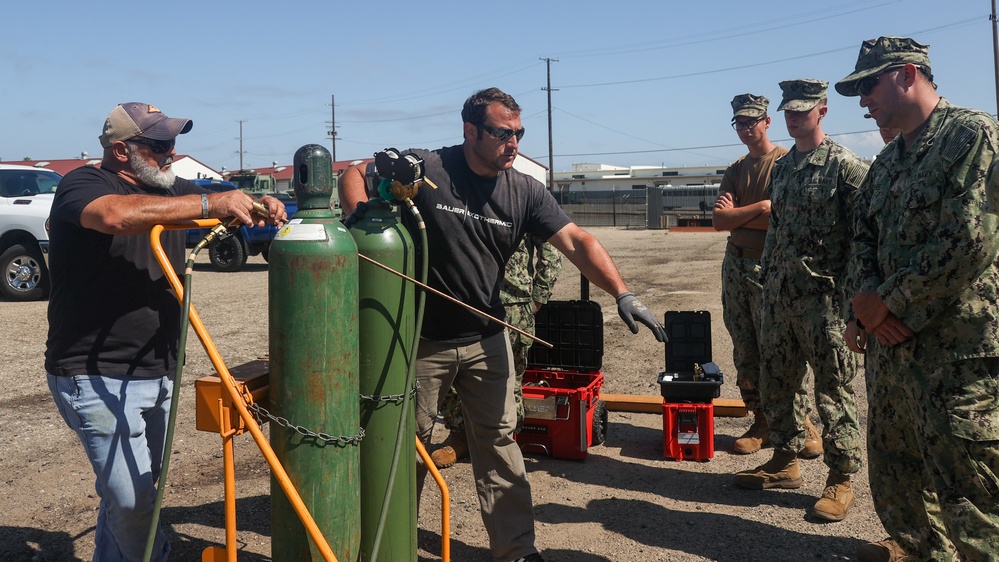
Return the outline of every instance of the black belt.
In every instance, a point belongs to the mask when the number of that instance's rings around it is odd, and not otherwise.
[[[759,260],[762,254],[762,250],[751,248],[741,248],[729,242],[726,249],[729,254],[741,258]]]

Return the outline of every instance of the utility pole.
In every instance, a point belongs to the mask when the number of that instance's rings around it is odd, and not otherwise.
[[[996,0],[992,0],[991,5],[991,9],[992,9],[990,17],[992,24],[993,37],[994,59],[995,73],[996,89],[997,111],[997,115],[999,115],[999,32],[997,29]]]
[[[238,120],[240,133],[238,138],[239,142],[239,149],[238,151],[240,163],[239,170],[243,170],[243,156],[244,152],[243,147],[243,124],[246,120]]]
[[[552,108],[552,100],[551,93],[552,91],[550,74],[551,62],[558,62],[558,59],[553,59],[549,57],[541,57],[540,60],[546,61],[547,71],[547,87],[542,89],[547,90],[548,112],[548,137],[549,159],[549,181],[548,188],[550,192],[554,192],[554,167],[553,163]]]
[[[332,142],[332,149],[331,156],[333,162],[336,162],[336,148],[337,132],[335,122],[335,95],[331,95],[331,121],[328,122],[329,126],[327,133]]]

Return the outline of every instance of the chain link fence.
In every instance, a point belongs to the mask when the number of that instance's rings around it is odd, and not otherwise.
[[[682,226],[710,226],[713,205],[717,194],[717,188],[700,190],[692,193],[675,193],[655,187],[644,189],[558,193],[554,194],[563,209],[573,222],[582,227],[610,226],[614,227],[660,229]]]

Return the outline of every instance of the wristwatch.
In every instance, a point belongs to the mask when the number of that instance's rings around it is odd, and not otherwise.
[[[209,208],[207,194],[203,193],[201,194],[202,212],[202,219],[206,219],[209,218]]]

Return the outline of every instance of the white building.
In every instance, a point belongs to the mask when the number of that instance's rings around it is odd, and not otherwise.
[[[536,179],[544,185],[548,186],[548,168],[535,160],[523,154],[518,153],[513,164],[513,168]]]
[[[553,175],[556,186],[554,192],[563,203],[578,203],[620,197],[626,193],[639,190],[644,194],[647,188],[657,187],[662,189],[665,208],[677,208],[700,209],[704,204],[712,207],[727,165],[714,166],[676,167],[636,166],[627,167],[588,163],[574,164],[571,172],[557,172]]]

